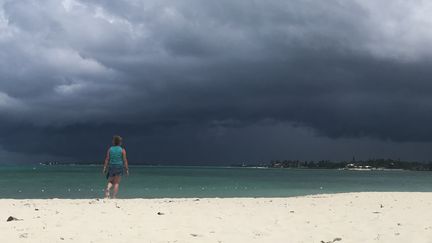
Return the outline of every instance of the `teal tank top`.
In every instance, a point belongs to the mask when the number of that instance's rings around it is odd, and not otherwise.
[[[112,146],[109,151],[109,164],[115,166],[123,166],[123,153],[122,155],[123,148],[120,146]]]

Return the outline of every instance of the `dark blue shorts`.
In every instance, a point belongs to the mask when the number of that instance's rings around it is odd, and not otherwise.
[[[123,174],[123,167],[117,166],[110,166],[106,175],[106,178],[109,179],[111,177],[118,176],[122,176]]]

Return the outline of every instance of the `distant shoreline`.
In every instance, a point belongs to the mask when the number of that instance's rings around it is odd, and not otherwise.
[[[363,171],[377,170],[388,171],[404,170],[421,171],[432,171],[432,161],[430,162],[406,161],[390,159],[373,159],[356,161],[353,157],[353,161],[333,161],[327,160],[313,161],[291,160],[273,160],[269,162],[264,162],[250,163],[246,162],[234,164],[236,163],[218,165],[181,163],[177,164],[173,163],[169,164],[154,162],[141,163],[137,164],[131,163],[131,165],[139,166],[158,167],[199,167],[232,168],[255,168],[259,169],[272,168],[312,169],[329,169]],[[58,162],[52,161],[50,162],[39,163],[39,165],[45,165],[49,166],[58,165],[66,165],[79,166],[83,165],[96,166],[102,165],[102,162]]]
[[[413,168],[396,168],[374,167],[369,166],[353,167],[308,167],[300,166],[302,167],[266,166],[257,166],[253,165],[249,166],[239,165],[219,165],[221,166],[213,165],[174,165],[152,164],[131,164],[130,167],[180,167],[187,167],[200,168],[198,167],[207,168],[238,168],[261,169],[289,169],[312,170],[321,169],[338,170],[361,171],[432,171],[432,168],[418,168],[418,166]],[[102,166],[102,163],[40,163],[36,164],[28,164],[29,166],[33,165],[44,166],[96,166]]]

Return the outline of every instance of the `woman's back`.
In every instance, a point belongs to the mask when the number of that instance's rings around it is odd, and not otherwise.
[[[109,164],[115,166],[123,166],[123,148],[120,146],[112,146],[109,151]]]

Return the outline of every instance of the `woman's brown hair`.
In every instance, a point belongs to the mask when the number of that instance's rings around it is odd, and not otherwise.
[[[117,146],[121,145],[122,141],[122,137],[117,135],[116,135],[114,136],[113,137],[113,143],[116,147]]]

